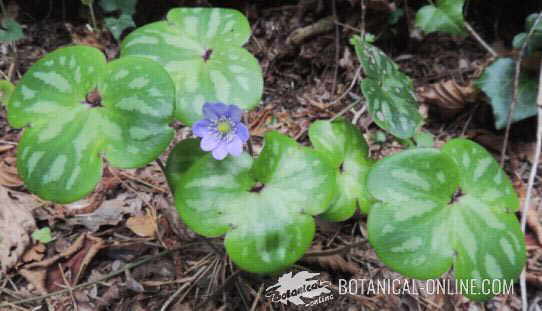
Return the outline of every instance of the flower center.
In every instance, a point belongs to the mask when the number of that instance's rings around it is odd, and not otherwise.
[[[226,134],[230,132],[232,127],[231,126],[230,122],[226,121],[219,121],[217,125],[217,130],[222,134]]]

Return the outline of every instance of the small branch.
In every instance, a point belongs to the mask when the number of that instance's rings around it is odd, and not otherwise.
[[[537,101],[538,112],[537,137],[535,152],[533,156],[531,169],[528,182],[528,186],[521,216],[521,226],[522,232],[525,232],[527,216],[529,211],[535,178],[537,174],[538,167],[540,160],[542,144],[542,64],[541,62]],[[528,307],[526,281],[526,268],[525,266],[520,277],[520,283],[522,303],[522,310],[527,311]]]
[[[465,21],[464,23],[465,27],[469,32],[494,58],[498,57],[498,55],[492,47],[484,41],[481,37],[472,27],[469,23]]]
[[[520,75],[521,67],[528,43],[534,32],[538,24],[542,18],[542,13],[541,11],[526,37],[524,42],[520,50],[518,58],[516,62],[514,79],[513,90],[513,94],[512,101],[507,117],[507,123],[504,140],[501,152],[500,159],[500,166],[503,167],[506,153],[508,145],[509,136],[512,120],[512,116],[518,101],[519,83],[519,79]]]
[[[366,28],[366,0],[361,0],[361,32],[360,36],[362,41],[364,42],[365,38]],[[406,7],[405,10],[406,11],[407,11]]]

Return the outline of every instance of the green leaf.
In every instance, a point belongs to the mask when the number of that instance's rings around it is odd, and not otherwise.
[[[33,239],[41,242],[45,244],[46,244],[52,241],[53,239],[50,228],[49,227],[45,227],[38,230],[35,230],[31,235]]]
[[[539,22],[531,37],[527,46],[526,52],[526,56],[530,55],[536,51],[542,51],[542,22]],[[517,49],[521,49],[527,37],[528,33],[534,25],[534,24],[538,16],[537,12],[527,16],[525,28],[526,32],[520,33],[514,37],[513,42],[513,46]]]
[[[135,27],[136,26],[131,16],[127,14],[121,14],[118,18],[112,17],[106,17],[105,20],[106,27],[109,29],[116,40],[119,40],[124,30],[131,27]]]
[[[508,58],[500,58],[485,69],[483,74],[475,83],[490,99],[490,103],[493,109],[493,113],[495,117],[495,125],[497,129],[503,129],[506,125],[510,106],[512,102],[515,71],[515,60]],[[537,77],[532,77],[527,73],[520,73],[518,96],[518,101],[512,116],[512,122],[520,121],[537,114],[536,99],[538,88],[538,81]]]
[[[167,147],[175,132],[168,125],[173,120],[174,98],[174,86],[168,74],[159,64],[147,59],[134,57],[125,57],[107,64],[104,56],[98,49],[82,46],[76,46],[59,49],[47,55],[32,66],[20,81],[8,102],[8,120],[13,127],[25,129],[17,149],[17,163],[18,171],[28,189],[45,199],[61,203],[73,202],[85,196],[93,190],[102,175],[102,155],[112,167],[126,168],[142,167],[159,156]],[[96,89],[101,96],[101,107],[95,107],[85,104],[87,95]]]
[[[333,167],[316,152],[308,148],[299,146],[295,141],[283,135],[273,132],[266,135],[264,148],[260,156],[254,161],[246,154],[217,161],[209,153],[202,157],[192,153],[197,146],[197,141],[182,142],[174,148],[166,170],[171,187],[174,191],[176,206],[184,222],[193,230],[205,236],[214,237],[226,234],[225,247],[232,260],[243,269],[255,273],[269,273],[282,270],[301,258],[310,245],[315,231],[313,216],[324,212],[328,207],[335,188]]]
[[[87,6],[89,6],[93,5],[94,0],[81,0],[81,3]]]
[[[115,11],[120,10],[123,14],[132,15],[135,13],[136,3],[137,5],[137,0],[101,0],[100,5],[103,10],[107,12],[111,12]]]
[[[433,147],[434,143],[434,137],[431,133],[427,132],[418,132],[414,138],[414,139],[416,142],[417,147]]]
[[[317,121],[312,124],[309,129],[309,136],[314,148],[327,158],[335,169],[335,176],[337,187],[337,191],[329,209],[321,217],[333,221],[342,221],[351,217],[358,206],[366,214],[372,202],[366,186],[366,179],[370,168],[373,162],[369,157],[367,144],[365,140],[358,129],[349,123],[343,120],[333,122],[325,121]]]
[[[19,40],[25,37],[24,36],[24,35],[21,25],[15,21],[16,20],[9,18],[7,18],[2,21],[2,28],[4,29],[0,29],[0,42],[11,42]]]
[[[417,12],[416,19],[416,26],[428,33],[433,32],[446,32],[452,35],[458,35],[463,36],[467,34],[464,25],[463,10],[464,0],[438,0],[436,5],[428,5],[423,7]]]
[[[367,78],[361,81],[361,89],[367,101],[368,109],[369,113],[377,125],[399,138],[409,138],[415,135],[417,129],[421,124],[422,118],[417,109],[416,99],[411,79],[400,71],[397,65],[378,48],[368,43],[362,43],[358,37],[354,37],[351,41],[354,45],[359,59]]]
[[[0,104],[6,104],[9,99],[15,88],[15,87],[10,81],[4,80],[0,80]]]
[[[176,118],[188,125],[203,118],[202,109],[204,103],[218,101],[236,105],[243,109],[248,110],[256,106],[260,101],[263,90],[262,72],[257,60],[241,46],[245,44],[250,36],[251,30],[246,17],[236,10],[215,8],[177,8],[168,12],[168,20],[154,23],[138,28],[124,39],[121,46],[122,56],[130,55],[143,56],[160,62],[167,70],[175,82],[177,94]]]
[[[481,287],[483,280],[506,280],[510,282],[518,277],[525,262],[525,244],[519,223],[514,213],[519,207],[518,199],[509,179],[490,154],[477,144],[463,139],[453,139],[440,150],[429,148],[418,148],[402,152],[384,159],[375,165],[368,178],[369,192],[380,201],[371,208],[368,221],[369,240],[384,263],[405,276],[421,279],[438,278],[453,266],[455,278],[461,282],[473,281],[474,290],[463,294],[474,300],[489,299],[494,293],[482,292]]]

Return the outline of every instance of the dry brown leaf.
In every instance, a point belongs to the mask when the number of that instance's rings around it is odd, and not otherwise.
[[[157,225],[156,219],[153,215],[147,214],[149,215],[135,216],[132,217],[127,220],[126,225],[130,230],[139,236],[144,237],[151,237],[155,236]]]
[[[12,157],[6,157],[4,160],[0,159],[0,185],[8,187],[17,187],[23,185],[23,183],[19,177],[17,172],[16,165],[16,158]]]
[[[78,283],[83,272],[94,257],[106,245],[101,238],[94,237],[89,234],[82,234],[65,252],[38,262],[28,264],[22,267],[18,272],[41,293],[44,294],[61,289],[66,286],[74,286]]]
[[[31,243],[31,235],[33,231],[37,229],[35,221],[31,211],[31,207],[27,205],[21,204],[15,201],[10,197],[6,188],[0,186],[0,260],[1,270],[5,272],[16,264],[19,259],[24,253],[27,248]]]
[[[27,263],[39,261],[43,259],[46,248],[44,244],[40,243],[36,244],[25,252],[22,257],[22,262]]]
[[[0,145],[0,153],[1,153],[11,150],[11,149],[15,148],[15,145],[10,144],[6,144],[4,145]]]
[[[313,264],[317,264],[323,268],[328,269],[334,271],[345,272],[354,275],[360,271],[360,268],[354,264],[345,260],[342,256],[338,255],[333,255],[329,256],[319,256],[303,257],[302,261],[308,263]]]
[[[80,215],[67,219],[67,223],[74,225],[74,224],[83,225],[93,232],[99,231],[100,226],[105,225],[117,225],[124,217],[126,215],[130,216],[139,214],[143,203],[138,197],[130,198],[128,194],[122,194],[112,200],[105,201],[100,207],[90,214]]]
[[[439,107],[441,116],[448,119],[454,116],[465,108],[466,103],[473,102],[478,92],[471,82],[466,86],[462,86],[453,80],[447,80],[440,82],[431,84],[417,88],[417,95],[420,101],[427,104],[435,105]]]

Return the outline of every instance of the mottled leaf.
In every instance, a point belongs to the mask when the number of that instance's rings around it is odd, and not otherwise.
[[[171,154],[184,163],[178,164],[168,160],[167,169],[171,188],[174,190],[177,209],[185,223],[193,230],[205,236],[213,237],[225,234],[225,247],[232,260],[244,270],[257,273],[269,273],[281,270],[291,265],[301,257],[311,244],[315,230],[313,216],[324,212],[328,207],[335,189],[334,174],[332,166],[316,152],[308,148],[299,146],[294,140],[275,132],[266,135],[264,148],[260,156],[254,161],[246,154],[217,161],[209,153],[202,157],[185,157],[178,154],[191,154],[193,148],[198,148],[196,142],[183,142],[175,147]]]
[[[453,266],[456,279],[470,287],[463,295],[475,300],[486,300],[497,293],[487,290],[494,280],[505,280],[510,283],[519,276],[525,262],[525,245],[518,221],[514,214],[519,205],[517,196],[508,178],[489,153],[473,142],[462,139],[456,139],[447,143],[441,151],[430,148],[420,148],[408,150],[384,159],[376,164],[368,178],[368,187],[372,195],[380,201],[371,208],[368,221],[369,240],[384,263],[405,276],[421,279],[438,278]]]
[[[369,113],[377,125],[399,138],[409,138],[415,135],[417,128],[421,125],[422,118],[417,109],[416,96],[415,98],[412,82],[409,77],[399,71],[398,66],[378,48],[366,42],[363,43],[359,38],[354,37],[351,41],[354,45],[359,59],[365,73],[366,78],[361,81],[361,88],[366,99]]]
[[[247,19],[239,12],[231,9],[209,8],[177,8],[170,11],[166,21],[157,22],[138,28],[123,40],[121,50],[122,56],[131,55],[142,56],[158,61],[167,69],[174,81],[177,92],[176,118],[189,125],[202,118],[202,107],[205,102],[222,102],[236,105],[245,110],[251,109],[259,103],[263,90],[263,81],[261,69],[257,61],[248,51],[241,47],[246,43],[251,33]]]
[[[515,74],[515,60],[508,58],[499,58],[492,64],[485,69],[481,77],[475,82],[476,86],[482,90],[489,97],[495,119],[495,125],[497,129],[501,129],[506,126],[509,110],[512,103],[514,78]],[[537,114],[536,99],[538,88],[538,78],[524,72],[520,74],[518,94],[518,101],[512,116],[512,122],[519,121]]]
[[[144,166],[164,151],[173,136],[173,130],[168,126],[173,117],[174,87],[168,74],[159,64],[143,58],[127,57],[106,64],[105,57],[99,50],[90,47],[76,46],[60,49],[47,55],[31,67],[18,84],[8,103],[8,120],[13,127],[25,129],[17,149],[17,163],[18,171],[28,189],[43,198],[61,203],[67,203],[80,199],[93,190],[102,174],[102,154],[113,167],[132,168]],[[95,89],[101,98],[97,107],[89,105],[89,97],[96,97]]]
[[[367,143],[358,129],[349,123],[343,120],[333,122],[325,121],[317,121],[312,124],[309,129],[309,135],[311,142],[316,150],[329,160],[335,169],[335,177],[337,185],[337,191],[331,203],[330,207],[322,216],[323,218],[334,221],[342,221],[351,217],[358,206],[366,214],[372,202],[366,186],[366,178],[373,161],[369,159]]]
[[[464,25],[463,10],[464,0],[437,0],[436,5],[428,5],[423,7],[417,12],[416,19],[416,26],[427,32],[446,32],[453,35],[466,35],[466,31]]]

